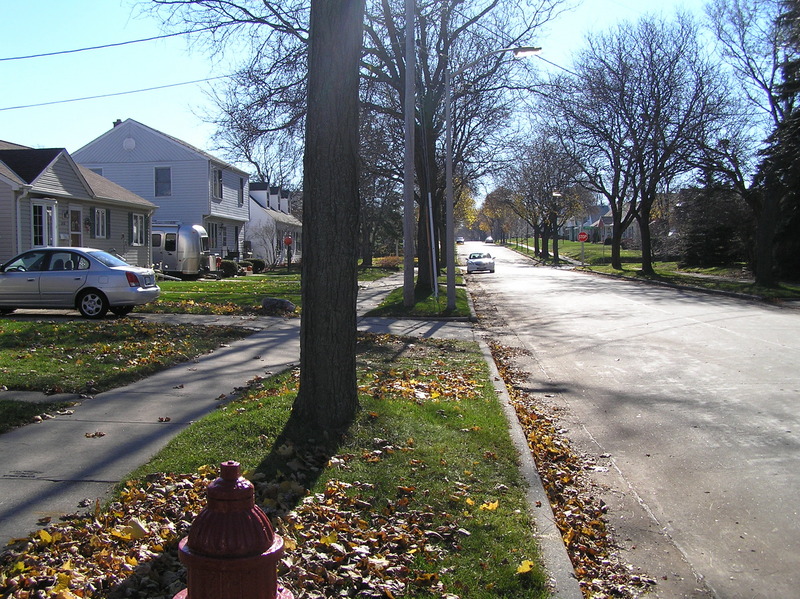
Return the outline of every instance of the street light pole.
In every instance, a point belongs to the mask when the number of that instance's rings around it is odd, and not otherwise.
[[[415,254],[414,239],[414,183],[415,179],[414,156],[415,94],[415,0],[405,0],[406,33],[405,38],[405,58],[406,66],[404,96],[404,132],[405,136],[404,157],[404,213],[403,220],[404,242],[404,282],[403,289],[404,307],[410,307],[415,304],[414,289],[414,258]]]
[[[456,308],[455,291],[455,264],[453,174],[453,156],[452,139],[453,135],[452,112],[452,78],[470,69],[486,58],[493,55],[512,51],[516,59],[537,54],[541,51],[541,47],[511,47],[485,53],[484,55],[454,71],[447,69],[445,73],[446,97],[445,109],[446,129],[446,196],[445,200],[446,218],[446,241],[447,291],[447,310],[452,312]]]

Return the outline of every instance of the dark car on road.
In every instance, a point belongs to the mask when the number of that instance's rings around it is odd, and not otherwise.
[[[151,269],[132,266],[115,255],[98,249],[71,247],[48,247],[26,251],[0,266],[0,313],[8,314],[17,309],[27,308],[76,309],[86,318],[101,318],[110,310],[114,315],[123,316],[132,311],[135,306],[157,300],[161,290],[156,283],[155,272]]]

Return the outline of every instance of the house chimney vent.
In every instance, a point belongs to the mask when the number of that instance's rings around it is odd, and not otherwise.
[[[121,119],[117,119],[117,120],[113,122],[113,127],[117,127],[117,126],[122,124],[122,123]]]

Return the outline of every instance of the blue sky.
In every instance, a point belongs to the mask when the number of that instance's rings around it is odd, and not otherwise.
[[[213,127],[204,123],[202,116],[213,108],[205,92],[215,82],[187,85],[140,93],[11,110],[6,108],[142,89],[210,78],[226,74],[225,64],[214,64],[203,49],[192,45],[192,40],[184,36],[99,50],[20,60],[0,60],[0,139],[34,147],[65,147],[72,152],[108,130],[116,119],[133,118],[203,149],[214,152],[211,139]],[[0,59],[68,50],[156,36],[164,33],[157,21],[150,16],[139,16],[131,0],[1,0],[4,15],[0,21]],[[542,57],[568,66],[570,50],[579,47],[586,32],[611,26],[620,19],[635,19],[646,12],[660,11],[669,16],[679,7],[700,15],[704,0],[584,0],[577,9],[561,16],[535,43],[543,47]]]

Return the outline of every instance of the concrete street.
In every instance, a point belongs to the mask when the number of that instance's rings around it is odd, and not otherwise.
[[[461,253],[487,248],[497,257],[496,274],[470,274],[469,283],[486,334],[509,346],[526,348],[530,353],[522,365],[530,375],[530,391],[547,408],[556,412],[574,448],[597,458],[601,466],[592,476],[605,502],[625,560],[657,579],[656,597],[797,598],[800,585],[800,467],[800,368],[800,311],[721,296],[623,281],[564,268],[541,267],[505,248],[469,243],[458,248]]]

